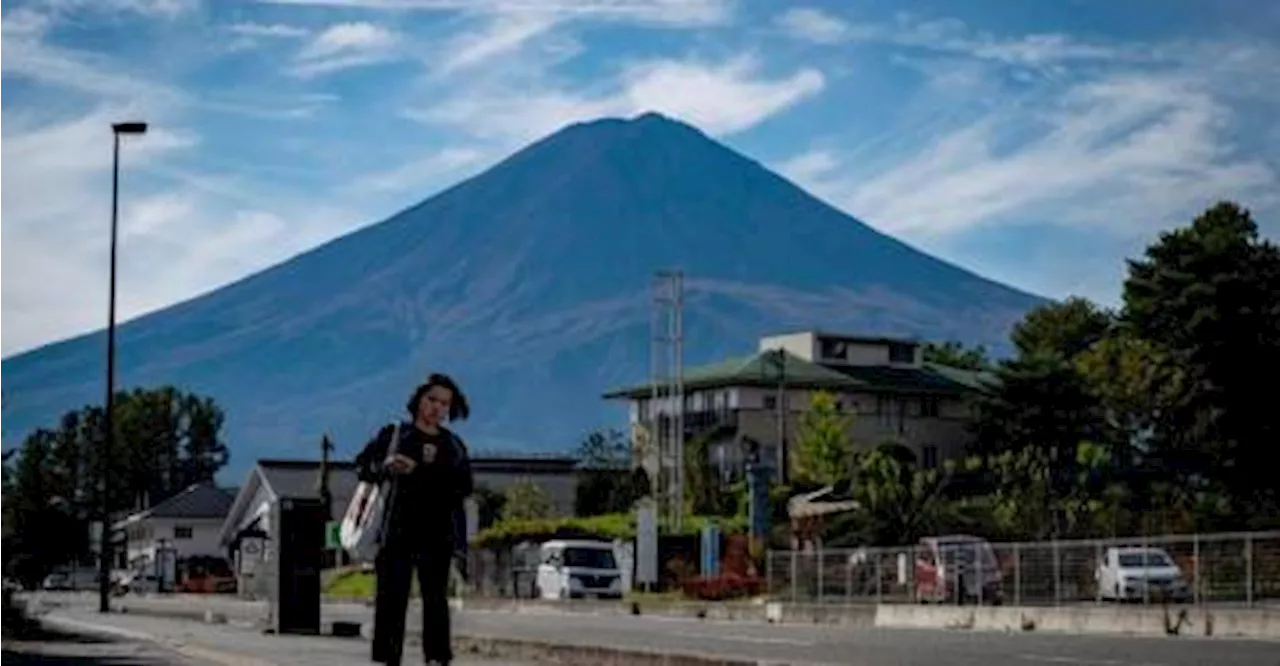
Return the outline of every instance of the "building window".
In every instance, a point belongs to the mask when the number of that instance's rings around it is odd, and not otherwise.
[[[193,538],[193,528],[190,526],[179,525],[174,527],[174,540],[184,540]]]
[[[766,395],[763,399],[763,403],[764,409],[769,410],[773,410],[777,409],[778,404],[776,395]]]
[[[920,399],[920,417],[935,418],[939,416],[940,410],[939,399],[934,396],[925,396]]]
[[[938,450],[937,446],[931,445],[922,446],[922,466],[926,469],[935,469],[938,465]]]
[[[823,339],[820,344],[820,355],[823,360],[848,361],[848,342],[836,339]]]
[[[915,345],[906,343],[889,343],[888,348],[889,362],[895,364],[913,364],[915,361]]]

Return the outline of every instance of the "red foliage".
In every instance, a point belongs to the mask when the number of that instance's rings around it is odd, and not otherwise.
[[[683,591],[687,597],[710,601],[719,601],[754,596],[760,594],[764,586],[764,582],[759,576],[745,576],[731,572],[712,577],[702,577],[686,579],[683,584]]]

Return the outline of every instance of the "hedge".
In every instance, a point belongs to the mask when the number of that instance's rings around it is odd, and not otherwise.
[[[523,542],[541,542],[554,539],[586,538],[608,540],[630,540],[636,537],[636,521],[634,513],[618,513],[597,516],[551,519],[500,520],[477,534],[474,543],[477,548],[487,548],[514,545]],[[717,522],[723,531],[730,533],[745,530],[746,520],[713,516],[687,516],[683,522],[679,535],[697,535],[708,523]],[[659,526],[662,534],[672,534],[665,524]]]

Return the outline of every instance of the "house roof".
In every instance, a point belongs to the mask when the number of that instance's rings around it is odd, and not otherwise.
[[[776,386],[779,380],[778,351],[768,349],[749,356],[736,358],[710,365],[691,368],[684,371],[683,383],[686,390],[737,386]],[[784,350],[783,380],[788,386],[810,388],[856,388],[860,382],[833,370],[805,360]],[[609,391],[604,398],[635,398],[647,396],[651,391],[651,383]]]
[[[297,499],[315,498],[319,497],[320,461],[308,460],[274,459],[263,459],[258,461],[257,467],[274,497]],[[355,463],[348,461],[329,461],[329,488],[336,505],[339,496],[345,499],[352,495],[358,482],[355,472]]]
[[[120,524],[136,522],[151,518],[202,519],[220,519],[226,517],[236,497],[226,490],[210,484],[193,484],[171,497],[147,509],[130,515],[123,519]]]

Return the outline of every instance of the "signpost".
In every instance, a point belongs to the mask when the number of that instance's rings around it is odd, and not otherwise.
[[[658,582],[658,523],[656,513],[656,503],[650,496],[640,500],[636,505],[637,519],[636,572],[635,579],[637,584],[643,588],[652,590]]]

